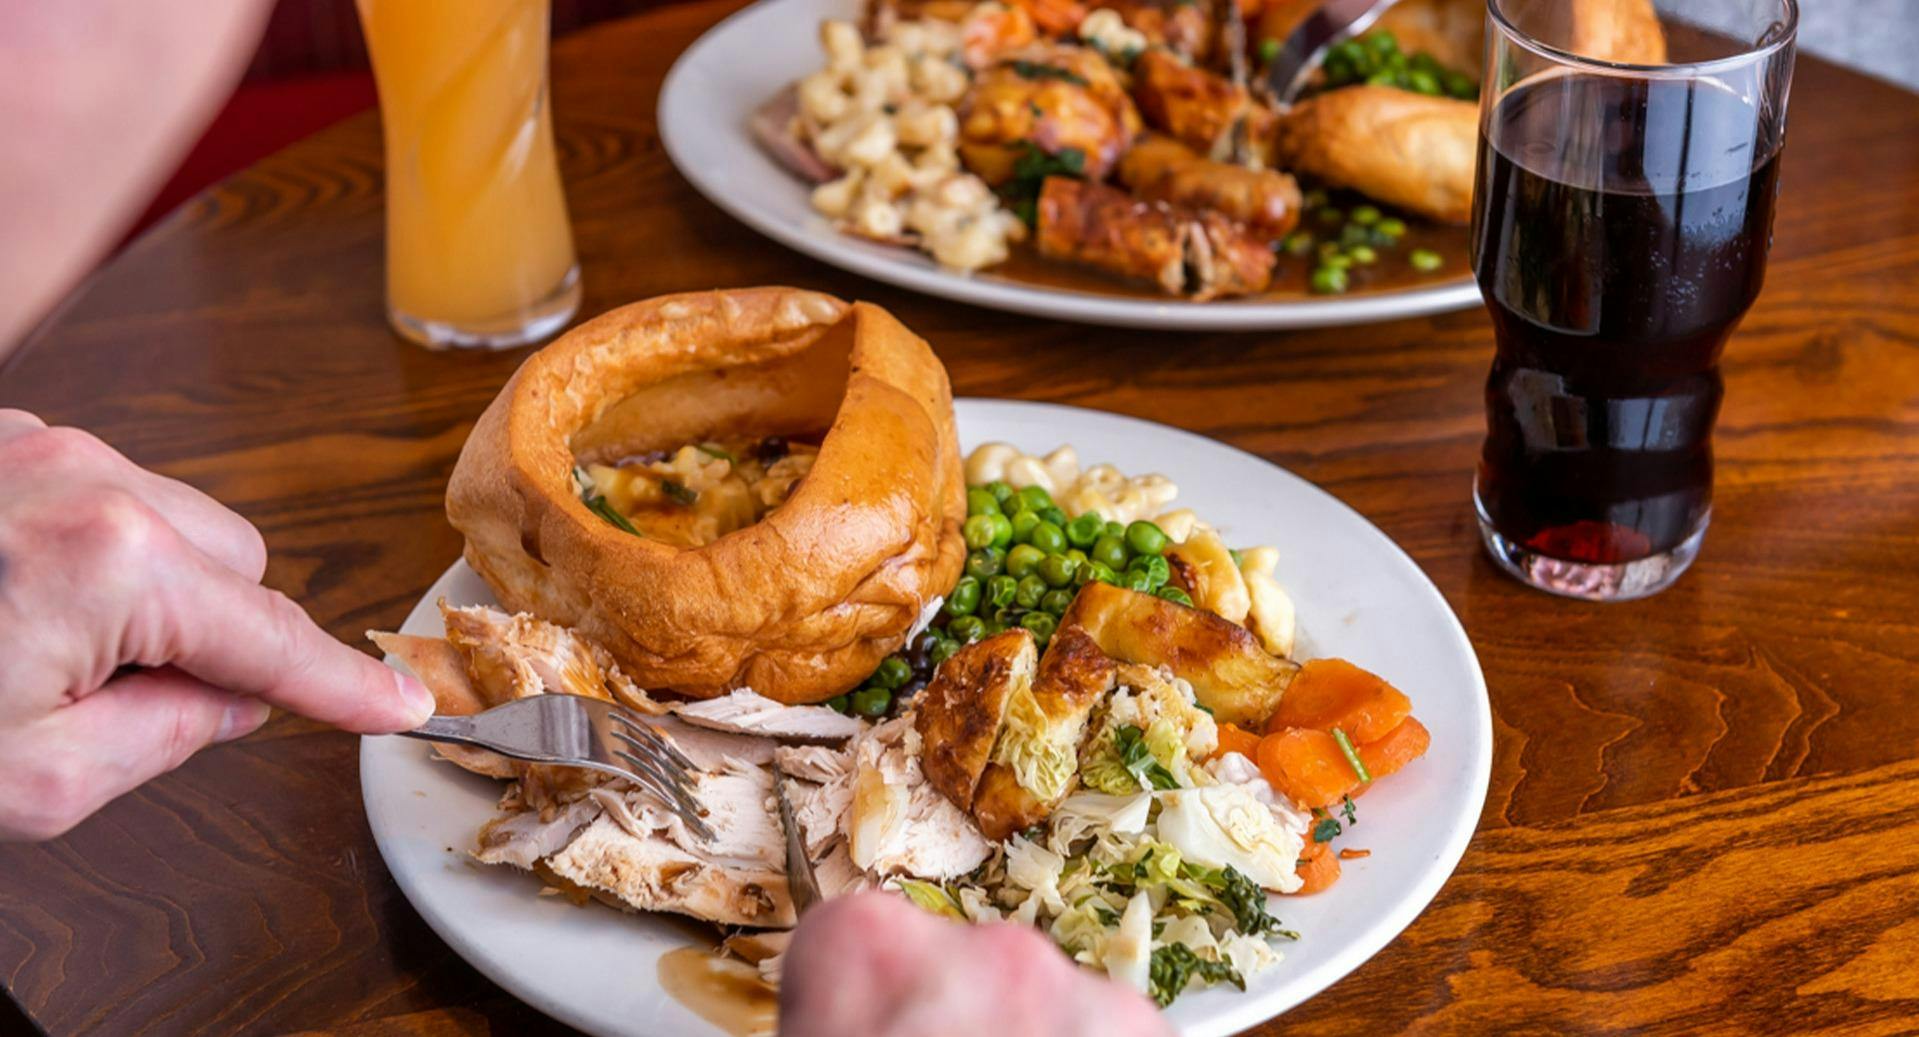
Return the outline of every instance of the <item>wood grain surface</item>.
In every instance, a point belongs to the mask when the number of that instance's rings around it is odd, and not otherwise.
[[[562,41],[552,61],[563,164],[585,273],[587,314],[659,292],[764,282],[802,285],[884,304],[937,346],[961,394],[1049,399],[1153,418],[1245,447],[1303,474],[1354,506],[1413,554],[1463,619],[1484,664],[1495,710],[1496,760],[1480,835],[1435,905],[1379,957],[1284,1019],[1284,1032],[1912,1032],[1919,1024],[1919,533],[1919,97],[1809,59],[1799,64],[1768,287],[1728,350],[1715,522],[1697,566],[1672,590],[1647,602],[1599,607],[1546,598],[1503,577],[1481,556],[1468,498],[1491,338],[1483,313],[1289,335],[1164,335],[1056,325],[917,297],[835,271],[765,242],[695,195],[666,162],[652,113],[670,59],[733,5],[723,0],[672,7]],[[445,480],[472,421],[523,355],[439,355],[398,343],[382,324],[379,134],[371,116],[336,126],[204,195],[117,257],[0,374],[0,403],[92,429],[139,461],[204,488],[260,524],[274,555],[268,577],[343,639],[396,623],[460,549],[440,510]],[[49,1034],[509,1034],[562,1032],[478,976],[423,925],[382,868],[358,800],[355,739],[286,717],[121,800],[61,841],[0,849],[0,981]]]

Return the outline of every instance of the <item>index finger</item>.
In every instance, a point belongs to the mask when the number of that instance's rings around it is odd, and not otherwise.
[[[167,553],[153,586],[137,608],[152,611],[134,620],[162,632],[157,653],[167,657],[137,661],[170,664],[206,682],[353,732],[375,734],[415,728],[434,712],[434,698],[423,685],[325,633],[296,603],[282,594],[246,580],[191,548]]]

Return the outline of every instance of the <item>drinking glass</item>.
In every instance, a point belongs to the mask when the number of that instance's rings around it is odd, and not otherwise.
[[[507,348],[538,340],[558,331],[576,312],[580,299],[579,274],[554,148],[548,85],[549,0],[357,0],[379,93],[386,157],[387,298],[390,323],[402,336],[433,349],[459,346]]]
[[[1699,550],[1711,515],[1711,432],[1723,393],[1718,364],[1727,338],[1760,291],[1769,246],[1797,20],[1795,0],[1658,0],[1665,44],[1650,36],[1659,64],[1630,64],[1587,55],[1613,26],[1592,19],[1638,6],[1630,0],[1491,0],[1472,233],[1472,263],[1494,325],[1497,351],[1486,389],[1488,431],[1474,488],[1482,539],[1499,566],[1537,589],[1592,600],[1627,600],[1663,591],[1683,573]]]

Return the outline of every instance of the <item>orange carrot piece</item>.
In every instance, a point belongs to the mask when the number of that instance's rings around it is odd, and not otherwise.
[[[1330,807],[1355,790],[1360,784],[1358,776],[1331,735],[1323,731],[1295,728],[1270,734],[1261,740],[1255,759],[1262,773],[1275,788],[1301,808]]]
[[[1214,754],[1215,757],[1235,752],[1240,753],[1250,759],[1255,759],[1261,739],[1259,734],[1247,731],[1230,722],[1222,722],[1217,725],[1218,733],[1218,746]]]
[[[1292,895],[1307,895],[1321,892],[1330,887],[1341,875],[1340,855],[1330,852],[1330,845],[1313,841],[1309,832],[1296,872],[1302,880],[1302,886]]]
[[[1285,693],[1267,726],[1268,733],[1287,728],[1308,728],[1327,732],[1338,727],[1357,745],[1381,739],[1412,713],[1410,699],[1379,677],[1342,659],[1316,659],[1305,663]]]
[[[1375,781],[1393,773],[1424,754],[1430,746],[1430,732],[1416,719],[1409,716],[1382,738],[1356,746],[1356,751]]]

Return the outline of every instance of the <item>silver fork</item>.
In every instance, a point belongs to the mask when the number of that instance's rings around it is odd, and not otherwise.
[[[699,769],[638,714],[613,702],[566,694],[540,694],[518,699],[470,716],[436,715],[414,730],[399,733],[408,737],[474,746],[520,760],[544,764],[581,767],[620,777],[654,794],[703,840],[711,840],[714,834],[703,818],[707,812],[694,797],[692,773]]]

